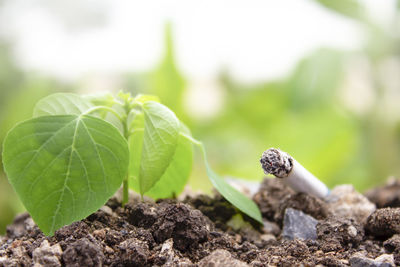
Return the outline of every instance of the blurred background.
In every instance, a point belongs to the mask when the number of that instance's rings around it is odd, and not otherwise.
[[[0,0],[0,143],[11,127],[20,121],[29,118],[36,100],[55,92],[71,92],[84,93],[117,92],[122,89],[134,93],[155,94],[187,124],[196,138],[205,142],[213,169],[224,176],[260,181],[264,177],[258,161],[262,153],[268,147],[277,147],[290,153],[309,170],[330,186],[343,183],[352,183],[360,191],[383,182],[390,176],[399,176],[400,167],[400,3],[392,0],[322,0],[272,1],[258,0],[204,1],[152,0],[145,1],[77,0]],[[15,214],[23,209],[0,167],[0,234]],[[209,192],[211,187],[197,152],[190,183],[194,190]]]

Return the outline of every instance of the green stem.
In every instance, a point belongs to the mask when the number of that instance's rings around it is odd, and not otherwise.
[[[122,205],[123,207],[128,203],[129,199],[129,189],[128,178],[128,174],[127,176],[123,181],[123,194]]]
[[[130,112],[131,111],[129,103],[127,99],[124,104],[124,107],[126,115],[125,115],[123,120],[121,120],[123,127],[123,133],[126,140],[129,144],[129,139],[130,135],[128,127],[128,123],[127,121],[128,115]],[[129,199],[129,169],[128,167],[128,172],[124,180],[123,181],[123,190],[122,207],[123,207],[128,203]]]
[[[205,149],[201,147],[203,147],[203,143],[186,134],[181,132],[180,134],[183,138],[184,137],[194,144],[201,148],[202,148],[203,151]]]

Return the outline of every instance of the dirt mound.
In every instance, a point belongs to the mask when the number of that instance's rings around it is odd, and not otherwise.
[[[338,190],[334,198],[325,201],[303,194],[293,192],[277,179],[265,179],[254,199],[261,209],[265,222],[263,227],[245,216],[240,216],[233,207],[220,196],[188,198],[183,202],[172,200],[130,203],[123,208],[113,199],[95,213],[83,220],[57,230],[53,237],[47,237],[42,234],[28,214],[19,215],[8,228],[5,236],[0,237],[0,266],[196,266],[317,266],[391,266],[400,265],[400,211],[396,199],[400,192],[387,185],[391,189],[379,188],[369,191],[368,198],[377,203],[372,203],[352,189]],[[369,215],[367,219],[359,216],[343,215],[343,209],[350,213],[353,206],[355,212]],[[303,228],[297,226],[300,222],[307,226],[302,234]],[[388,202],[382,200],[383,189]],[[374,211],[374,204],[382,208]]]

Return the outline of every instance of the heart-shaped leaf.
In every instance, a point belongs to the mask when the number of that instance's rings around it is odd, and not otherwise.
[[[5,170],[10,182],[34,220],[43,232],[48,235],[52,235],[58,228],[84,218],[99,209],[115,192],[120,186],[127,170],[129,155],[127,143],[118,130],[110,124],[100,119],[85,115],[59,115],[55,116],[43,116],[20,123],[10,131],[4,141],[3,160]]]
[[[179,135],[176,149],[168,167],[162,176],[146,194],[154,199],[167,198],[179,195],[183,190],[189,178],[192,169],[193,155],[193,147],[192,142],[183,136]],[[140,143],[140,139],[143,138],[143,131],[140,130],[133,133],[130,144],[133,146]],[[130,176],[131,180],[130,185],[135,191],[139,191],[139,182],[135,176]],[[181,128],[181,132],[184,132],[190,136],[190,131],[183,126]],[[136,164],[132,160],[131,165]]]
[[[40,100],[35,106],[33,114],[34,117],[44,116],[51,115],[80,115],[94,106],[90,101],[78,95],[71,93],[56,93],[48,96]]]
[[[177,147],[180,124],[174,113],[162,104],[153,101],[149,101],[141,104],[141,111],[137,113],[131,124],[133,125],[131,130],[132,134],[129,139],[129,144],[131,156],[130,161],[130,175],[133,180],[133,189],[138,185],[140,193],[143,194],[150,190],[155,184],[165,173],[173,158]]]

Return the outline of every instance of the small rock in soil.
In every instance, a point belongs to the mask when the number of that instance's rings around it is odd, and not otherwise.
[[[12,224],[8,226],[7,227],[7,235],[14,238],[18,238],[29,234],[29,232],[33,230],[35,228],[35,224],[27,212],[21,214],[16,216]]]
[[[173,248],[173,238],[166,240],[163,244],[160,252],[157,256],[155,260],[154,264],[158,266],[169,267],[179,266],[184,267],[194,266],[194,265],[189,259],[185,258],[181,258],[177,255],[176,254]]]
[[[394,258],[392,254],[383,254],[375,258],[375,262],[389,263],[393,266],[395,265],[394,260]]]
[[[282,237],[291,240],[298,238],[299,239],[306,239],[315,240],[317,239],[316,226],[318,222],[317,220],[301,211],[290,208],[287,208],[285,213],[283,226]]]
[[[279,226],[279,225],[274,222],[269,221],[267,220],[263,220],[263,227],[262,229],[263,233],[267,234],[271,234],[277,236],[280,234],[281,230]]]
[[[0,266],[3,267],[11,267],[30,266],[31,264],[31,259],[28,254],[24,246],[19,246],[11,248],[11,255],[7,256],[0,257]]]
[[[375,203],[378,208],[393,207],[400,207],[400,179],[396,179],[392,178],[388,180],[388,181],[384,186],[375,188],[368,191],[365,194],[368,199],[374,203]]]
[[[150,255],[149,247],[146,243],[135,238],[130,238],[119,244],[120,253],[119,255],[119,259],[120,259],[123,266],[138,267],[145,266],[147,263],[147,259]]]
[[[82,238],[70,244],[64,252],[62,256],[65,266],[69,267],[92,266],[101,266],[104,259],[104,256],[101,247],[96,244],[92,242],[87,238]]]
[[[364,231],[363,227],[352,219],[334,218],[330,218],[320,222],[316,225],[318,238],[321,242],[321,248],[324,252],[335,251],[339,250],[343,248],[346,249],[352,247],[356,247],[360,244],[363,239],[364,235]]]
[[[366,197],[356,191],[352,185],[339,185],[334,188],[330,193],[326,199],[328,203],[328,207],[333,216],[337,217],[348,218],[353,218],[357,223],[363,224],[370,214],[375,211],[376,207],[374,203],[370,202]]]
[[[285,184],[279,179],[275,179],[265,178],[261,184],[259,192],[254,195],[253,199],[259,207],[263,217],[271,221],[274,221],[275,215],[277,213],[280,211],[279,208],[281,201],[290,195],[295,194],[293,190]]]
[[[44,240],[39,247],[34,250],[32,254],[33,258],[33,262],[35,267],[45,266],[50,267],[56,267],[61,266],[60,260],[62,255],[62,250],[59,244],[58,243],[52,246],[50,246],[48,241]]]
[[[362,255],[356,255],[351,258],[350,258],[349,262],[351,266],[352,267],[393,267],[395,266],[393,258],[393,255],[384,254],[374,260],[366,257]]]
[[[249,265],[244,262],[241,261],[233,258],[231,254],[226,250],[220,249],[218,249],[208,256],[202,259],[198,264],[199,267],[216,267],[220,266],[241,267],[248,267]]]
[[[384,238],[384,237],[388,238],[395,234],[400,234],[400,208],[385,208],[377,210],[368,217],[366,225],[366,229],[372,236],[379,237]]]

